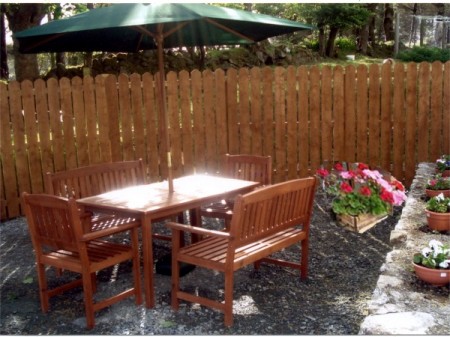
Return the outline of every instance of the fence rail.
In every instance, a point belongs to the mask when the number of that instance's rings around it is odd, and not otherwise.
[[[195,172],[220,173],[222,154],[227,153],[245,153],[271,155],[274,162],[273,182],[312,175],[324,160],[362,161],[388,170],[407,185],[411,182],[417,163],[434,160],[443,153],[450,153],[450,63],[433,63],[332,67],[312,66],[240,69],[168,73],[167,78],[167,105],[169,115],[173,173],[175,177]],[[166,157],[161,153],[158,126],[158,92],[154,75],[147,73],[143,75],[103,75],[81,78],[0,83],[1,161],[1,219],[21,216],[20,195],[22,191],[36,193],[44,191],[43,178],[45,172],[63,170],[95,163],[143,158],[151,182],[166,178]]]

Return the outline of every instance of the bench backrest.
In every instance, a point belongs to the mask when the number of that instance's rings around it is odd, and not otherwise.
[[[140,184],[146,183],[143,161],[140,159],[135,161],[129,161],[97,164],[53,173],[47,173],[45,179],[45,188],[47,193],[68,198],[72,197],[76,199],[87,197],[107,192],[112,190]]]
[[[258,189],[245,195],[241,195],[236,198],[233,214],[230,227],[230,235],[234,237],[233,244],[234,248],[242,246],[281,231],[287,228],[300,224],[308,236],[316,185],[316,178],[312,177],[302,179],[293,180]]]
[[[270,185],[272,182],[272,160],[270,156],[262,156],[241,154],[235,155],[225,154],[225,173],[227,177],[238,179],[261,182],[262,185]]]

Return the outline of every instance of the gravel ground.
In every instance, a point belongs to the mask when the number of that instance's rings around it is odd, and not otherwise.
[[[234,308],[234,325],[230,329],[223,326],[223,316],[220,312],[207,308],[182,302],[178,313],[170,308],[170,276],[155,274],[156,296],[156,308],[150,309],[135,305],[133,299],[128,299],[96,313],[96,326],[91,331],[85,328],[84,308],[81,288],[50,299],[50,312],[43,314],[40,309],[37,280],[34,264],[34,256],[24,217],[2,223],[0,227],[1,285],[1,316],[0,333],[25,335],[52,334],[90,334],[135,335],[144,334],[185,335],[242,334],[247,335],[262,334],[323,334],[342,335],[357,334],[363,319],[368,314],[367,303],[371,297],[379,275],[379,270],[391,248],[389,244],[389,235],[400,217],[401,209],[395,209],[394,215],[362,234],[351,232],[336,225],[331,216],[326,197],[318,191],[311,228],[309,277],[307,281],[300,281],[298,272],[272,265],[264,265],[256,272],[251,265],[235,273]],[[182,286],[219,299],[224,278],[220,274],[197,268],[182,279]],[[131,273],[129,265],[121,265],[119,269],[107,270],[99,275],[98,296],[130,285]],[[168,243],[155,241],[154,248],[155,260],[171,251]],[[279,253],[281,257],[299,258],[292,248]],[[56,282],[53,273],[49,270],[50,286]]]

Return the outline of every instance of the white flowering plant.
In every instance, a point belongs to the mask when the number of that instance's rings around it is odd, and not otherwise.
[[[450,246],[444,244],[437,240],[431,240],[427,247],[423,248],[421,252],[414,255],[413,263],[429,268],[434,269],[450,269]]]
[[[440,157],[440,158],[436,160],[436,166],[438,170],[438,171],[442,172],[450,169],[450,154],[445,154]]]
[[[429,211],[439,213],[449,213],[450,211],[450,198],[445,197],[443,193],[440,193],[440,194],[436,196],[429,199],[426,204],[426,209]]]

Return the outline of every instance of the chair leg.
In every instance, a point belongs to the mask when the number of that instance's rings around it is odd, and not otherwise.
[[[178,230],[172,230],[172,261],[171,280],[172,284],[171,297],[171,305],[173,310],[177,311],[179,308],[179,301],[177,296],[179,289],[179,268],[180,266],[178,262],[177,257],[181,242],[181,237],[184,233]]]
[[[97,289],[97,282],[96,273],[94,272],[95,273],[91,273],[91,278],[92,288],[92,292],[95,293]]]
[[[85,312],[87,325],[87,329],[91,329],[95,326],[94,311],[93,295],[92,288],[93,286],[91,276],[92,278],[92,273],[83,272],[82,274],[83,286],[84,297],[85,307]]]
[[[233,290],[234,278],[234,274],[233,270],[228,270],[226,271],[225,272],[225,296],[224,306],[225,304],[224,313],[224,322],[225,326],[230,327],[233,325],[233,310],[232,312],[233,304]]]
[[[138,252],[139,243],[138,232],[137,228],[133,228],[131,234],[132,239],[133,255],[133,260],[132,258],[133,268],[134,287],[135,295],[135,301],[136,305],[138,305],[142,304],[142,292],[141,288],[140,269],[139,250]]]
[[[49,307],[49,299],[48,288],[45,269],[45,265],[38,263],[36,265],[38,277],[39,291],[40,295],[41,307],[42,312],[46,313],[48,311]]]

